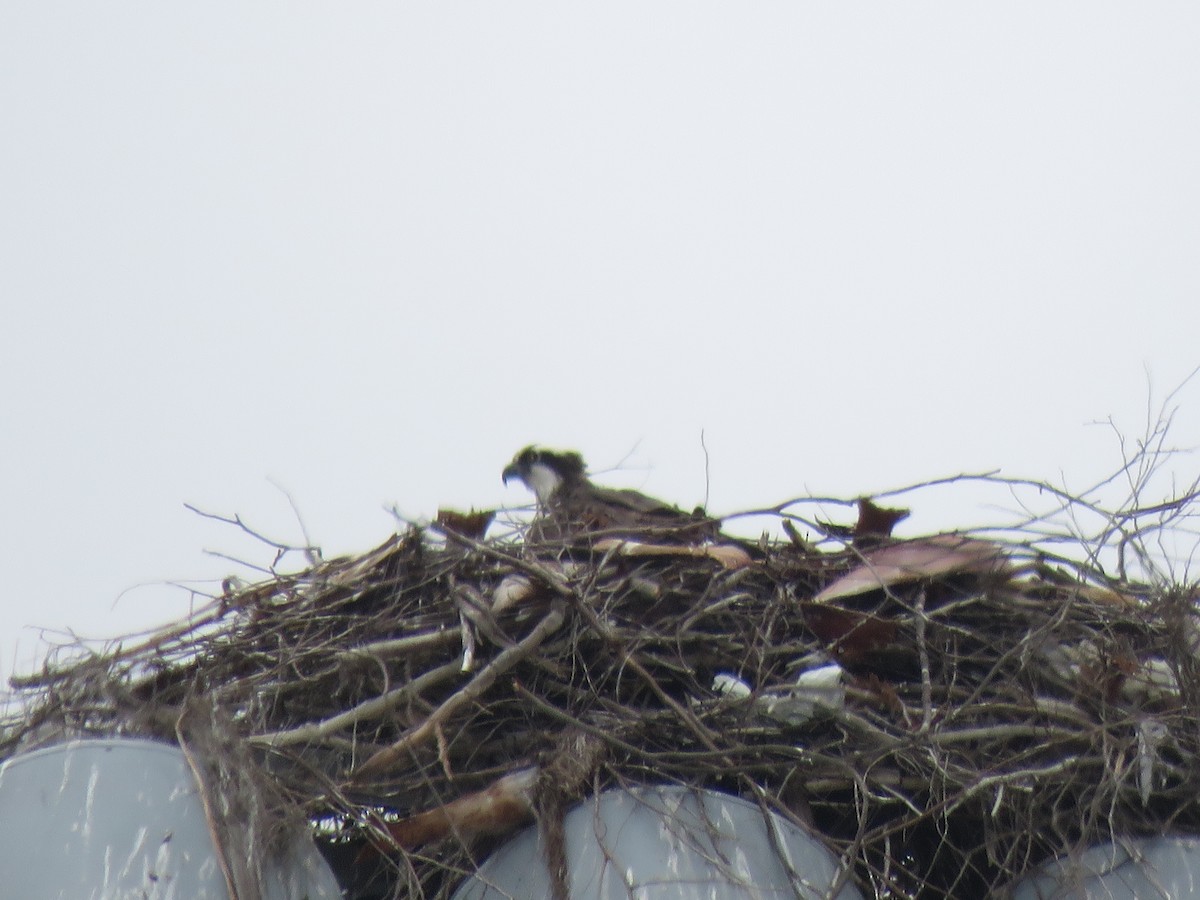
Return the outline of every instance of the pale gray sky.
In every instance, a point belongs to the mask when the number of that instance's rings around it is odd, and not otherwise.
[[[954,472],[987,469],[1085,484],[1120,463],[1110,432],[1086,424],[1112,416],[1132,436],[1143,429],[1149,379],[1159,400],[1200,363],[1200,7],[1190,3],[829,4],[716,2],[119,4],[14,0],[0,14],[0,670],[28,666],[39,651],[31,624],[107,637],[178,616],[188,596],[156,582],[222,576],[233,566],[202,554],[208,548],[270,560],[182,504],[241,515],[273,536],[300,541],[283,484],[329,554],[367,549],[391,532],[387,503],[424,518],[438,507],[524,503],[499,473],[516,448],[533,441],[581,449],[597,469],[628,461],[609,478],[690,506],[705,497],[703,429],[710,455],[710,508],[722,513],[810,492],[851,496]],[[987,519],[966,489],[918,499],[914,531]],[[1199,384],[1181,391],[1176,444],[1200,445]],[[1173,462],[1182,480],[1196,476],[1194,455]]]

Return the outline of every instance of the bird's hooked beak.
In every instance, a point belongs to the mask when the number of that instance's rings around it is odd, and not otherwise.
[[[530,475],[532,468],[532,464],[540,458],[540,454],[535,446],[531,445],[524,448],[517,453],[503,471],[502,476],[503,483],[507,484],[511,479],[516,478],[522,481],[526,486],[530,486]]]
[[[547,507],[551,502],[552,498],[563,483],[563,477],[551,460],[544,459],[544,454],[532,446],[521,451],[503,471],[502,479],[506,485],[510,479],[517,478],[523,485],[534,493],[540,506]]]

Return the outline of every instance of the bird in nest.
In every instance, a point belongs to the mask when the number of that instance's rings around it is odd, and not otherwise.
[[[504,483],[517,478],[536,495],[538,510],[534,535],[544,540],[570,539],[586,535],[590,537],[633,537],[673,543],[694,543],[713,539],[718,535],[720,522],[706,516],[701,508],[689,513],[663,501],[629,489],[614,489],[597,486],[588,479],[583,458],[579,453],[530,446],[520,450],[503,472]]]

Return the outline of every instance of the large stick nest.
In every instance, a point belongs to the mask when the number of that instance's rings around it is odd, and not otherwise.
[[[252,757],[279,809],[300,812],[335,858],[357,854],[383,822],[435,809],[521,770],[556,771],[557,806],[616,783],[683,783],[739,794],[769,806],[824,839],[866,896],[984,897],[1052,856],[1112,835],[1200,830],[1200,624],[1189,589],[1132,583],[1039,550],[1035,535],[964,542],[940,563],[927,552],[951,539],[902,542],[845,534],[790,513],[777,507],[790,536],[741,544],[751,564],[729,567],[706,555],[635,556],[621,543],[525,542],[517,532],[497,539],[470,538],[450,524],[404,530],[362,557],[338,559],[227,592],[172,629],[86,656],[48,662],[42,672],[13,680],[26,701],[4,728],[3,756],[66,736],[136,734],[188,742],[196,718],[221,723],[223,747],[236,745],[239,769]],[[372,862],[382,894],[445,896],[489,846],[459,833]],[[804,673],[833,663],[842,668],[839,688],[812,698],[795,686]],[[567,778],[560,771],[582,744],[590,748]],[[890,569],[898,554],[914,553],[925,561]]]

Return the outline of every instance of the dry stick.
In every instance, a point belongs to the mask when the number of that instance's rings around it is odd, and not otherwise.
[[[492,686],[498,677],[528,656],[562,625],[564,618],[564,604],[556,602],[532,631],[517,644],[503,651],[465,686],[446,700],[418,726],[392,745],[378,752],[366,761],[352,777],[352,781],[361,783],[365,778],[388,770],[408,751],[434,734],[437,728],[462,706],[478,698]]]
[[[424,673],[401,686],[328,719],[294,728],[253,736],[248,739],[250,743],[272,747],[278,747],[320,740],[361,721],[377,718],[395,707],[401,699],[410,694],[414,694],[459,675],[460,663],[456,660]]]
[[[997,724],[971,728],[953,730],[941,729],[927,736],[928,742],[939,747],[990,740],[997,742],[1022,738],[1044,741],[1048,747],[1051,741],[1090,741],[1089,736],[1076,730],[1037,724],[1026,725],[1020,724]]]
[[[338,655],[339,659],[367,658],[373,660],[397,657],[415,651],[437,648],[444,644],[454,644],[461,640],[460,626],[452,626],[441,630],[368,643],[348,650]]]
[[[183,718],[187,714],[186,710],[180,714],[175,723],[176,737],[180,749],[199,789],[198,793],[218,864],[225,880],[230,900],[239,900],[239,892],[226,854],[216,813],[212,805],[211,793],[202,766],[191,750],[183,733]]]
[[[287,552],[296,551],[304,553],[307,557],[314,551],[319,552],[321,548],[310,546],[300,547],[276,541],[260,533],[248,526],[240,516],[236,514],[231,517],[205,511],[189,503],[183,503],[184,507],[193,513],[201,517],[236,526],[247,534],[265,544],[279,551]]]
[[[221,619],[229,610],[222,598],[206,605],[185,619],[183,623],[165,628],[152,634],[144,641],[129,647],[116,650],[104,656],[91,656],[53,670],[48,666],[41,673],[10,677],[10,685],[15,689],[20,689],[45,686],[68,677],[80,667],[99,660],[108,665],[142,654],[149,650],[158,648],[172,640],[180,638],[199,627]]]
[[[1049,776],[1068,772],[1074,767],[1084,762],[1084,758],[1073,754],[1043,767],[1032,767],[991,775],[981,776],[975,783],[961,785],[957,794],[924,811],[923,815],[930,816],[939,813],[945,815],[949,815],[975,795],[996,785],[1004,786],[1014,782],[1020,785],[1035,785]]]
[[[921,675],[922,721],[917,733],[923,735],[928,733],[932,723],[934,714],[932,696],[932,683],[929,656],[926,640],[926,612],[925,608],[926,594],[923,588],[919,592],[916,605],[916,636]]]

